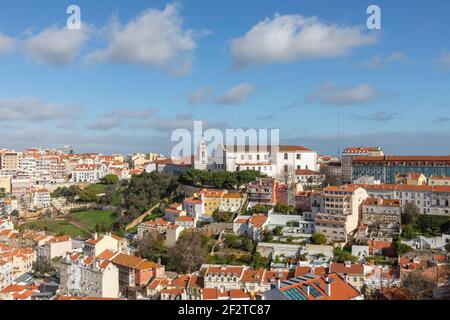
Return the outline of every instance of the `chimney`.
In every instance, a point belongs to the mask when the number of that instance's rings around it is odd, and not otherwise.
[[[281,281],[278,277],[276,280],[276,288],[280,289],[281,287]]]
[[[348,274],[346,273],[344,273],[344,280],[346,284],[348,281]]]
[[[326,292],[329,297],[331,297],[331,285],[329,281],[327,281],[325,282],[326,286]]]
[[[220,293],[224,293],[225,290],[224,287],[221,287],[220,289]]]
[[[308,283],[306,286],[306,291],[307,295],[310,295],[310,286]]]
[[[97,240],[98,236],[97,232],[95,232],[94,235],[94,240]]]

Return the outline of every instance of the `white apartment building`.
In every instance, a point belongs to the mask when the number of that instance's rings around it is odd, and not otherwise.
[[[400,200],[400,204],[403,208],[408,203],[414,203],[419,209],[421,214],[440,215],[450,215],[450,186],[446,186],[402,185],[385,184],[383,185],[364,185],[363,188],[365,188],[370,196],[376,198],[393,199]]]
[[[46,189],[39,189],[41,190],[37,190],[33,191],[32,198],[34,208],[39,209],[45,208],[49,208],[51,205],[51,197],[49,191]]]
[[[100,164],[94,164],[90,165],[82,164],[84,165],[79,165],[73,170],[71,174],[72,176],[71,181],[73,182],[96,183],[102,178],[107,175],[107,169],[104,164],[98,165]]]
[[[20,159],[20,168],[19,170],[23,173],[29,176],[34,178],[36,177],[37,169],[36,159],[33,157],[24,157]]]
[[[51,260],[56,257],[64,257],[68,252],[72,252],[73,248],[72,244],[72,240],[67,236],[62,236],[60,237],[54,237],[47,242],[43,245],[37,248],[38,252],[38,258],[42,260]]]
[[[60,294],[64,295],[77,296],[108,298],[119,298],[119,270],[114,264],[108,261],[100,260],[90,256],[85,256],[79,254],[69,254],[60,262],[58,266],[60,277]]]
[[[220,290],[233,290],[240,289],[241,286],[240,281],[245,271],[245,267],[241,266],[226,266],[212,265],[207,267],[204,278],[204,288],[214,288]]]
[[[0,291],[12,284],[13,280],[13,264],[11,260],[6,259],[4,260],[0,260]]]
[[[295,171],[303,169],[309,170],[318,171],[317,159],[318,157],[317,152],[301,146],[252,146],[248,145],[244,146],[228,146],[219,146],[219,150],[215,150],[215,159],[211,166],[213,170],[225,170],[231,172],[247,170],[252,170],[259,171],[267,176],[281,179],[290,176],[292,180],[294,179]]]
[[[322,207],[319,213],[317,213],[315,220],[315,231],[324,234],[327,238],[328,241],[348,242],[348,236],[356,230],[358,226],[361,207],[362,202],[369,196],[365,189],[355,185],[346,185],[339,187],[334,186],[323,189],[322,198]]]

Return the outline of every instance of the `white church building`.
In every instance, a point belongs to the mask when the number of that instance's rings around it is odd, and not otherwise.
[[[318,155],[316,151],[300,146],[253,146],[249,145],[243,146],[239,146],[219,145],[217,150],[213,150],[213,155],[209,158],[206,142],[201,138],[194,163],[194,168],[199,170],[220,171],[225,171],[232,172],[250,170],[259,171],[267,176],[280,179],[295,175],[295,170],[307,170],[318,171]]]

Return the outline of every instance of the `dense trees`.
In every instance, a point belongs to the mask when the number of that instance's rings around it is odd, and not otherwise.
[[[228,172],[224,171],[216,172],[209,172],[197,170],[190,170],[182,173],[179,178],[179,182],[183,184],[200,187],[208,187],[222,189],[235,189],[250,182],[254,180],[260,176],[260,171],[250,171]]]
[[[358,258],[352,255],[349,251],[345,249],[335,248],[333,251],[334,257],[334,261],[340,263],[344,263],[347,261],[349,261],[353,263],[357,262]]]
[[[118,176],[113,174],[108,174],[110,175],[107,175],[101,179],[101,183],[105,185],[113,185],[118,183],[119,182],[119,178]]]
[[[396,239],[394,242],[396,249],[398,255],[401,256],[409,252],[413,251],[413,249],[409,246],[405,244],[402,243],[400,239]]]
[[[146,234],[145,238],[139,243],[138,248],[138,252],[141,257],[153,261],[158,261],[159,259],[166,260],[167,249],[164,244],[164,235],[155,232],[151,232]]]
[[[253,214],[267,214],[272,208],[272,206],[266,205],[256,205],[251,208],[247,209],[246,213],[250,215]]]
[[[72,199],[76,196],[77,196],[81,193],[81,189],[77,186],[73,185],[69,187],[58,187],[53,193],[52,191],[51,197],[54,198],[63,197],[72,198]]]
[[[176,189],[178,185],[174,177],[173,177],[156,172],[144,173],[138,176],[133,176],[127,188],[123,192],[123,207],[121,223],[125,224],[131,221],[155,205],[163,199],[170,196]]]
[[[50,261],[44,260],[38,260],[34,262],[32,266],[34,272],[39,275],[44,275],[52,271],[52,266]]]
[[[212,214],[212,216],[215,222],[224,223],[229,223],[233,222],[232,219],[233,218],[235,214],[232,212],[224,212],[217,210]]]
[[[416,220],[420,213],[420,211],[418,207],[413,203],[409,202],[405,204],[401,218],[403,224],[406,225],[410,224],[414,224]]]
[[[277,203],[274,210],[276,213],[291,214],[295,212],[295,208],[291,205],[289,205],[282,203]]]
[[[433,294],[433,290],[435,289],[436,285],[431,281],[426,278],[418,271],[410,272],[402,282],[402,286],[409,291],[415,300],[422,300],[431,299]]]
[[[171,269],[179,273],[191,273],[198,270],[206,260],[208,253],[209,238],[197,232],[188,232],[181,235],[175,246],[171,247],[168,251],[168,263]]]
[[[311,239],[314,244],[322,245],[326,243],[327,241],[326,236],[321,233],[314,233],[311,238]]]
[[[241,236],[233,235],[227,235],[224,242],[227,247],[229,248],[246,251],[251,252],[253,251],[254,247],[253,243],[252,242],[249,238]]]
[[[423,234],[432,236],[437,235],[450,231],[450,217],[446,216],[428,215],[420,215],[415,221],[415,229],[419,232]]]

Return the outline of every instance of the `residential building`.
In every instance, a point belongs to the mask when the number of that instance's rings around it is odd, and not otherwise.
[[[30,176],[26,175],[14,175],[11,180],[11,195],[18,198],[23,196],[26,195],[31,195],[32,192],[33,180]]]
[[[14,268],[13,263],[10,259],[0,259],[0,290],[2,290],[7,287],[13,283],[13,272]]]
[[[247,198],[247,196],[239,193],[226,193],[222,196],[222,200],[218,210],[222,212],[234,212],[232,213],[239,212],[242,208]]]
[[[9,286],[0,291],[0,300],[31,300],[33,295],[39,293],[39,287],[35,285],[23,285],[13,284]]]
[[[20,157],[21,157],[20,153],[14,151],[2,150],[1,149],[0,156],[0,171],[6,174],[9,173],[15,173],[19,171],[20,167]]]
[[[226,300],[239,300],[243,301],[248,300],[252,300],[250,294],[247,293],[243,290],[238,289],[232,290],[220,290],[212,288],[210,289],[204,288],[206,289],[202,289],[201,294],[201,300],[221,300],[219,301]]]
[[[12,248],[6,251],[0,252],[0,260],[10,260],[13,264],[13,274],[14,278],[28,272],[31,272],[33,268],[33,263],[37,261],[37,254],[35,250],[31,248]]]
[[[341,162],[337,162],[335,161],[327,164],[323,166],[323,171],[325,175],[326,181],[326,182],[336,184],[342,183],[343,178],[342,177],[343,175],[342,170],[342,166]]]
[[[427,184],[427,180],[426,176],[422,173],[418,172],[414,172],[416,173],[397,173],[396,177],[395,178],[395,184],[399,184],[418,185],[425,185]]]
[[[331,274],[320,276],[312,274],[307,274],[300,277],[293,278],[283,281],[279,281],[274,288],[262,294],[258,295],[260,300],[345,300],[363,300],[363,295],[349,283],[348,283],[336,273],[331,273]]]
[[[325,174],[321,174],[320,172],[310,170],[302,169],[295,171],[295,181],[301,185],[302,185],[304,189],[307,188],[311,189],[312,188],[317,188],[322,186],[325,182]]]
[[[200,198],[201,200],[204,204],[204,213],[202,217],[202,219],[212,219],[212,215],[215,211],[219,209],[222,203],[222,198],[227,191],[225,190],[203,189],[200,193]]]
[[[220,146],[215,152],[215,159],[212,167],[216,170],[225,170],[231,172],[249,170],[254,170],[273,178],[283,179],[287,178],[293,180],[294,171],[298,169],[308,169],[318,171],[317,160],[318,156],[316,151],[300,146],[274,146],[252,145],[229,145],[227,146]]]
[[[314,221],[308,220],[305,219],[304,215],[294,215],[274,213],[268,213],[268,219],[269,223],[268,226],[268,230],[272,230],[278,227],[283,227],[283,236],[288,237],[297,237],[310,238],[314,231]]]
[[[204,203],[201,199],[194,197],[188,197],[190,198],[185,198],[183,204],[183,208],[187,215],[191,217],[198,218],[202,217],[205,211]]]
[[[339,275],[343,278],[345,282],[349,284],[359,291],[360,291],[364,284],[365,272],[363,264],[353,264],[349,262],[344,263],[331,263],[329,271],[331,273],[335,273]]]
[[[236,234],[248,237],[255,241],[260,241],[262,237],[264,230],[268,226],[269,222],[268,216],[264,214],[255,214],[250,217],[248,216],[238,216],[233,222],[233,232]]]
[[[74,169],[71,174],[71,182],[97,183],[102,178],[107,175],[107,167],[103,164],[81,164]]]
[[[394,199],[368,198],[362,203],[362,215],[361,224],[369,226],[369,231],[368,238],[392,238],[400,233],[401,225],[401,215],[402,211],[400,203],[400,200]]]
[[[326,235],[328,241],[347,242],[349,238],[356,230],[358,226],[362,202],[368,197],[368,193],[361,187],[353,185],[344,185],[346,186],[337,187],[333,186],[324,189],[322,194],[323,202],[322,208],[315,218],[315,231]]]
[[[381,156],[379,157],[358,157],[354,159],[352,168],[353,172],[353,180],[357,179],[362,176],[372,176],[384,183],[391,184],[395,183],[395,179],[398,173],[423,173],[427,178],[433,176],[450,176],[450,156]]]
[[[32,191],[32,199],[34,208],[39,209],[45,208],[49,208],[51,205],[51,197],[49,191],[46,189],[41,189],[37,190]]]
[[[79,253],[73,253],[68,255],[58,263],[57,268],[59,272],[60,280],[59,294],[66,295],[88,297],[113,298],[118,298],[120,294],[119,291],[119,269],[113,263],[90,256]]]
[[[145,260],[139,257],[109,250],[106,250],[97,257],[100,260],[108,261],[114,264],[119,269],[119,286],[121,293],[128,297],[131,291],[140,290],[146,286],[149,282],[155,278],[163,278],[165,275],[165,268],[159,264]]]
[[[431,176],[428,180],[428,185],[433,186],[450,186],[450,176]]]
[[[128,252],[128,243],[127,239],[114,235],[110,233],[107,233],[103,235],[99,235],[95,232],[93,239],[90,239],[84,242],[83,247],[83,252],[88,255],[96,257],[106,250],[121,252]]]
[[[72,239],[68,236],[55,236],[48,241],[43,245],[38,248],[38,258],[42,260],[51,260],[57,257],[64,257],[67,253],[72,252],[73,247],[72,246]]]
[[[12,193],[11,192],[11,177],[4,177],[0,176],[0,190],[3,189],[6,194]]]
[[[345,149],[341,155],[342,173],[342,181],[345,183],[352,183],[353,175],[353,168],[352,170],[353,161],[355,158],[363,156],[368,157],[380,156],[384,156],[382,149],[378,147],[358,147],[356,148],[349,148]]]
[[[277,184],[276,179],[272,178],[260,178],[255,181],[251,182],[248,186],[247,190],[248,194],[248,202],[249,200],[248,206],[252,207],[256,205],[268,205],[272,206],[276,204],[277,199],[276,198],[276,190]]]
[[[414,204],[418,207],[421,214],[440,215],[450,215],[450,186],[425,186],[385,184],[383,185],[363,185],[362,187],[368,192],[370,197],[376,198],[393,199],[398,199],[402,208],[408,203]]]
[[[205,272],[204,281],[204,288],[210,288],[217,289],[220,291],[226,291],[240,289],[240,281],[245,271],[245,267],[241,266],[208,266]]]

